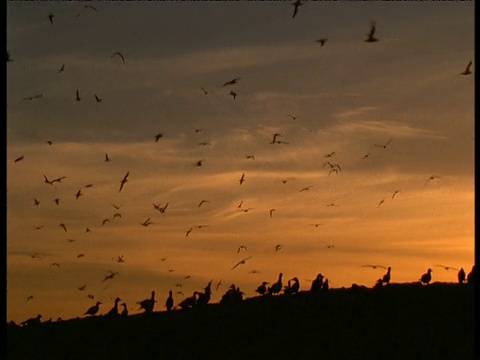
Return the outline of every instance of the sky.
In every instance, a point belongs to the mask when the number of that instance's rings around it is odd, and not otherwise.
[[[218,302],[232,283],[248,297],[256,296],[255,289],[263,280],[273,284],[281,271],[284,283],[297,276],[302,290],[307,290],[318,273],[324,274],[332,288],[350,287],[354,283],[370,287],[392,266],[391,283],[414,282],[430,267],[434,281],[456,282],[457,268],[470,272],[474,259],[474,2],[303,2],[294,18],[292,2],[7,2],[7,51],[13,61],[7,62],[7,321],[20,322],[41,313],[44,320],[81,317],[97,300],[102,302],[99,313],[106,313],[119,296],[132,314],[141,312],[137,303],[156,291],[156,311],[162,311],[170,289],[177,304],[212,281],[212,302]],[[376,42],[365,42],[374,22]],[[471,60],[470,75],[462,74]]]

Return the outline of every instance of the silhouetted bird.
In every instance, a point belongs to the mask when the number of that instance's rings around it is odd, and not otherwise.
[[[288,295],[298,294],[297,293],[299,292],[300,282],[299,284],[299,279],[296,277],[292,278],[291,280],[294,283],[290,285],[290,279],[288,282],[288,286],[284,289],[284,293]]]
[[[322,291],[328,291],[329,287],[329,283],[328,279],[325,279],[325,280],[322,285]]]
[[[239,78],[235,78],[232,80],[226,82],[221,86],[224,87],[229,85],[233,85],[237,83],[241,78],[237,77]]]
[[[204,289],[205,291],[204,293],[198,292],[197,293],[198,296],[197,301],[197,305],[201,306],[206,305],[207,305],[210,300],[211,296],[211,285],[212,281],[210,281]]]
[[[97,96],[99,95],[95,94],[94,95],[94,96],[96,100],[97,103],[101,102],[103,99]]]
[[[24,155],[23,155],[19,157],[14,160],[14,163],[16,163],[23,160],[24,159]]]
[[[322,289],[323,281],[324,276],[323,276],[320,272],[312,282],[310,290],[310,292],[318,292]]]
[[[23,100],[33,100],[38,99],[43,97],[43,93],[38,94],[33,96],[24,97]]]
[[[233,270],[240,265],[245,264],[245,262],[249,259],[253,257],[251,256],[248,257],[243,259],[236,263],[231,269],[232,270]]]
[[[277,210],[274,208],[270,209],[269,212],[270,218],[274,217],[273,216],[273,212]]]
[[[127,305],[126,303],[122,303],[121,305],[123,308],[123,309],[120,315],[123,316],[128,316],[128,312]]]
[[[30,318],[26,320],[21,323],[21,326],[25,327],[28,326],[32,326],[36,325],[41,324],[41,320],[42,316],[43,315],[39,314],[35,317],[34,318]]]
[[[323,47],[327,40],[328,39],[318,39],[317,42],[319,42],[322,47]]]
[[[62,64],[62,65],[58,72],[59,74],[63,72],[64,72],[65,68],[65,64]]]
[[[66,233],[67,231],[67,229],[65,224],[64,223],[60,223],[59,226],[63,228]]]
[[[267,289],[266,285],[270,283],[267,283],[269,282],[263,281],[261,285],[259,285],[255,291],[256,292],[260,294],[260,295],[264,295],[267,291]]]
[[[378,41],[378,38],[375,38],[374,35],[376,31],[376,24],[373,22],[372,22],[370,27],[370,31],[367,35],[367,40],[366,38],[365,42],[374,42]]]
[[[230,91],[229,96],[230,94],[233,98],[234,100],[236,98],[237,94],[236,92],[232,91]]]
[[[107,162],[111,161],[111,160],[108,155],[109,154],[105,153],[105,162]]]
[[[182,302],[179,303],[180,308],[184,309],[183,310],[192,308],[196,305],[197,301],[197,293],[198,292],[194,291],[192,296],[190,297],[185,298]]]
[[[209,201],[207,200],[201,200],[198,205],[198,207],[200,207],[205,203],[209,203]]]
[[[139,302],[137,303],[140,305],[140,309],[142,309],[146,312],[144,313],[150,313],[152,312],[156,301],[155,298],[155,291],[152,291],[151,293],[151,297],[150,299],[146,299]]]
[[[435,175],[431,175],[426,181],[424,185],[428,185],[426,184],[433,180],[436,179],[442,179],[442,177]]]
[[[421,283],[427,285],[425,284],[429,284],[432,278],[431,272],[432,274],[432,269],[429,268],[426,273],[423,274],[420,279]]]
[[[393,138],[391,138],[384,144],[375,144],[373,145],[377,147],[381,147],[385,149],[386,149],[389,144],[393,141]]]
[[[166,301],[165,306],[167,310],[167,311],[171,311],[173,307],[174,303],[173,295],[171,289],[169,292],[169,295]]]
[[[235,286],[235,284],[232,284],[229,288],[229,289],[222,297],[220,301],[221,304],[229,304],[229,305],[237,303],[242,301],[244,293],[240,290],[240,288]]]
[[[119,315],[118,308],[118,304],[121,300],[121,299],[117,297],[115,300],[113,308],[110,310],[109,311],[106,315],[108,317],[118,316]]]
[[[34,204],[38,207],[40,203],[38,199],[36,198],[34,198]]]
[[[122,60],[125,65],[126,61],[125,63],[125,57],[121,53],[117,51],[118,52],[116,52],[110,57],[113,58],[115,56],[119,56]]]
[[[470,75],[472,73],[470,69],[473,63],[471,62],[473,61],[469,61],[469,62],[466,67],[464,71],[460,74],[465,75]]]
[[[110,274],[105,276],[103,280],[100,282],[105,282],[105,281],[113,279],[119,274],[118,272],[114,272],[110,270],[109,269]]]
[[[447,266],[440,264],[436,264],[435,266],[441,267],[446,270],[448,271],[449,270],[460,270],[454,267],[448,266]]]
[[[52,26],[53,24],[53,20],[55,16],[54,14],[49,14],[48,17],[51,24]]]
[[[272,294],[271,295],[275,294],[279,294],[282,289],[283,285],[282,281],[283,273],[279,273],[278,279],[272,286],[268,288],[268,294]]]
[[[91,306],[83,315],[88,315],[92,316],[96,314],[99,310],[99,305],[103,304],[99,301],[97,301],[95,305]]]
[[[475,280],[475,265],[473,265],[471,271],[468,273],[467,278],[467,283],[471,285],[473,285]]]
[[[387,271],[382,278],[382,282],[385,284],[389,284],[391,277],[391,267],[389,266],[387,270]]]
[[[297,15],[298,11],[298,8],[303,5],[302,0],[295,0],[294,4],[293,2],[294,9],[292,17],[293,18]]]
[[[163,134],[161,133],[159,133],[155,135],[155,142],[158,142],[160,138],[164,137],[163,136]]]
[[[242,185],[245,180],[245,175],[244,172],[239,180],[240,185]]]
[[[128,171],[121,181],[120,185],[119,192],[123,189],[124,185],[128,180],[127,179],[129,175],[129,173]]]
[[[81,101],[79,90],[77,88],[76,93],[76,100],[77,102]]]
[[[465,282],[466,278],[466,274],[463,268],[460,268],[460,269],[457,275],[458,281],[461,285],[462,284]]]

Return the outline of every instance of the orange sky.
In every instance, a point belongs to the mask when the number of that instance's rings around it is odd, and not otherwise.
[[[44,319],[80,317],[97,299],[103,303],[101,310],[108,311],[118,295],[133,313],[138,312],[137,302],[157,291],[157,310],[161,310],[171,288],[177,303],[212,280],[216,302],[233,282],[249,297],[263,280],[273,283],[282,271],[285,282],[296,275],[305,291],[318,272],[327,276],[331,287],[348,287],[353,283],[371,286],[386,271],[362,266],[372,264],[392,267],[392,282],[415,282],[430,266],[434,281],[456,281],[456,270],[445,270],[439,264],[470,271],[474,258],[474,75],[460,75],[474,55],[473,3],[374,3],[370,4],[307,2],[293,20],[291,3],[243,4],[99,3],[90,12],[77,3],[7,3],[7,47],[13,60],[7,66],[7,320],[21,321],[41,313]],[[377,24],[378,43],[364,43],[372,20]],[[110,271],[119,272],[114,279],[101,282]],[[120,182],[128,171],[130,177],[120,193]],[[162,214],[152,205],[169,203]],[[51,186],[43,180],[65,177]],[[112,53],[118,51],[125,55],[125,63]],[[238,261],[251,256],[245,263],[231,270]],[[221,86],[238,76],[238,84]],[[322,48],[315,40],[329,38]],[[55,14],[53,25],[48,20],[49,13]],[[78,88],[82,101],[74,100]],[[23,100],[41,93],[39,99]],[[149,218],[151,226],[140,225]],[[156,143],[154,135],[164,134]],[[112,160],[105,163],[105,152]],[[116,262],[122,254],[125,262]]]

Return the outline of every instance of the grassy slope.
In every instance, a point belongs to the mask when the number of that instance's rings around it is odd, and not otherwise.
[[[9,327],[7,340],[8,359],[261,359],[473,359],[474,329],[474,315],[473,286],[435,283],[428,286],[413,284],[390,285],[382,289],[332,289],[315,297],[305,291],[293,296],[255,297],[234,305],[212,304],[188,311],[156,312],[149,315],[134,315],[127,318],[109,319],[101,317],[83,318],[28,327]]]

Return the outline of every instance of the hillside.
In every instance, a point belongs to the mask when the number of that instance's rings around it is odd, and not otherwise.
[[[334,289],[318,294],[304,292],[291,296],[282,295],[249,298],[235,304],[210,304],[205,307],[167,312],[161,311],[146,315],[134,315],[123,318],[109,319],[99,316],[22,327],[8,326],[7,352],[10,359],[275,359],[473,359],[474,329],[474,286],[442,283],[434,283],[427,286],[413,284],[392,284],[379,289],[361,287]]]

